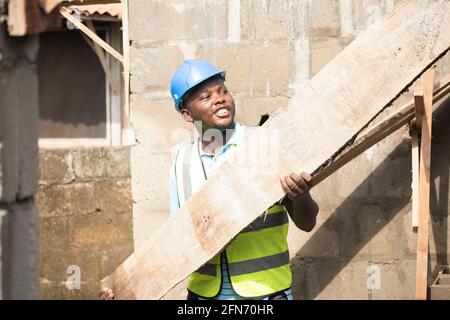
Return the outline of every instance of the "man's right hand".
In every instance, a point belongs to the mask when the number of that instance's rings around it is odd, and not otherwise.
[[[102,300],[110,300],[114,299],[114,294],[112,290],[113,289],[107,288],[102,288],[99,292],[99,298]]]

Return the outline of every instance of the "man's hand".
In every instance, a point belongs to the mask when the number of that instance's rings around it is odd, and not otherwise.
[[[280,181],[282,186],[283,191],[288,195],[289,199],[294,200],[299,198],[309,191],[312,178],[308,173],[303,172],[299,174],[292,173],[284,177],[280,177]]]
[[[114,294],[112,290],[113,289],[107,288],[101,288],[98,295],[101,300],[110,300],[114,299]]]

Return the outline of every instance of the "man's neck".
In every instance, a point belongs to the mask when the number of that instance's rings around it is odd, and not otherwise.
[[[235,123],[229,128],[222,129],[216,128],[211,128],[203,130],[201,137],[201,143],[202,151],[208,154],[216,155],[223,146],[227,144],[233,134],[235,127]]]

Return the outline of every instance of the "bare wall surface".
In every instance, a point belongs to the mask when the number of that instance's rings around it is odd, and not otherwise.
[[[35,64],[39,45],[38,38],[34,36],[15,38],[9,38],[5,29],[5,24],[0,24],[0,211],[3,212],[1,238],[0,243],[1,247],[2,299],[39,299],[39,235],[38,212],[33,197],[37,189],[37,136],[38,114],[38,83]]]
[[[367,28],[392,9],[397,1],[391,0],[271,0],[190,1],[130,0],[131,119],[138,143],[132,150],[131,157],[134,238],[136,248],[167,220],[169,204],[168,185],[169,169],[177,144],[186,141],[181,138],[183,131],[190,139],[194,137],[193,129],[185,124],[175,110],[170,98],[169,89],[171,76],[184,59],[196,58],[208,60],[227,71],[227,85],[236,100],[237,120],[246,125],[257,125],[262,114],[271,114],[280,107],[286,105],[304,81],[312,77],[355,38],[360,31]],[[410,141],[408,128],[404,127],[387,139],[370,149],[320,185],[312,192],[321,207],[318,224],[311,233],[300,232],[291,224],[289,239],[294,277],[293,292],[295,299],[401,299],[414,298],[416,237],[411,228],[411,174]],[[433,146],[432,224],[433,234],[430,238],[432,268],[439,264],[448,264],[448,175],[448,146],[440,136],[447,134],[449,114],[442,112],[435,120],[435,139]],[[166,295],[165,299],[184,299],[186,294],[185,281]],[[450,71],[448,54],[439,64],[437,79]],[[399,104],[411,98],[410,94],[400,98]]]
[[[40,247],[41,273],[41,294],[43,299],[96,299],[101,279],[113,272],[133,251],[132,214],[130,170],[129,162],[130,154],[129,147],[107,147],[101,148],[53,149],[40,149],[39,154],[39,191],[37,195],[37,201],[40,211],[41,243]]]

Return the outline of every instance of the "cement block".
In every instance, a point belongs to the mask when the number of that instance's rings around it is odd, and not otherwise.
[[[40,216],[40,229],[41,251],[44,251],[50,253],[57,250],[62,251],[68,249],[71,243],[73,236],[73,231],[72,226],[68,217],[44,217]],[[46,262],[46,259],[41,259],[41,261]],[[55,256],[59,259],[61,257]]]
[[[167,211],[152,211],[152,204],[150,200],[143,200],[138,202],[134,203],[133,208],[133,230],[134,246],[136,250],[149,238],[157,232],[162,225],[166,222],[169,217],[169,213],[167,208]]]
[[[39,282],[39,215],[37,207],[32,200],[20,202],[8,205],[6,209],[7,214],[2,220],[2,269],[3,289],[2,293],[3,299],[39,299],[40,293]]]
[[[133,196],[133,201],[137,202],[145,200],[151,201],[151,206],[152,210],[166,210],[169,206],[169,177],[170,167],[174,161],[168,153],[154,153],[142,148],[135,148],[132,153],[132,160],[134,164],[133,169],[133,178],[132,182]]]
[[[331,299],[335,300],[348,299],[366,300],[370,299],[377,300],[390,299],[394,300],[413,299],[414,295],[415,273],[410,271],[415,268],[415,260],[393,260],[380,263],[365,261],[334,259],[318,259],[312,260],[298,261],[292,264],[294,282],[293,289],[293,293],[294,299]],[[374,280],[380,280],[376,283]]]
[[[261,40],[284,39],[288,39],[289,35],[290,20],[289,3],[290,2],[282,0],[268,1],[263,1],[241,0],[241,40]]]
[[[225,44],[218,46],[216,54],[216,66],[227,71],[227,81],[226,83],[228,88],[232,93],[249,92],[253,89],[253,74],[252,61],[257,49],[248,45],[236,44]]]
[[[110,248],[116,246],[129,244],[132,240],[132,219],[130,214],[99,213],[82,216],[74,216],[70,217],[70,222],[73,233],[73,238],[70,246],[75,249],[76,248],[87,250],[94,250]]]
[[[218,47],[216,55],[216,65],[227,71],[227,87],[234,93],[239,93],[244,92],[251,95],[286,95],[291,75],[291,70],[292,52],[287,41],[268,45],[255,46],[238,44],[234,45],[227,44]],[[276,61],[272,58],[276,56]]]
[[[430,288],[430,295],[429,300],[450,300],[450,285],[435,285]]]
[[[65,161],[71,165],[66,169],[70,170],[67,173],[70,177],[75,176],[73,177],[79,180],[90,180],[102,178],[110,179],[111,178],[125,178],[130,176],[129,147],[104,147],[100,148],[82,148],[72,149],[67,153]],[[54,150],[50,150],[45,153],[50,154],[52,158],[57,154]],[[47,161],[51,159],[43,159],[43,161]],[[48,165],[44,163],[43,166]]]
[[[450,274],[443,274],[439,276],[439,283],[437,284],[442,285],[446,285],[450,286]],[[449,297],[450,299],[450,296]]]
[[[130,2],[129,7],[130,24],[129,29],[131,40],[139,40],[172,41],[192,39],[205,39],[209,38],[222,39],[227,38],[227,1],[220,0],[216,1],[198,1],[178,0],[174,1],[152,0],[135,0]]]
[[[72,162],[73,158],[71,152],[68,150],[56,150],[41,149],[39,152],[39,184],[69,183],[74,180],[75,176],[73,170],[73,166]]]
[[[315,75],[327,64],[345,48],[346,44],[341,40],[337,38],[329,38],[331,39],[319,40],[311,42],[311,74],[312,78]]]
[[[340,23],[339,0],[317,0],[311,2],[311,13],[310,20],[311,36],[317,38],[323,38],[338,37],[340,34]]]
[[[102,250],[100,261],[100,279],[107,276],[111,274],[133,253],[134,249],[133,243],[131,242],[125,245],[117,246],[113,246],[103,251]]]
[[[132,92],[136,93],[151,91],[166,91],[169,98],[170,90],[170,81],[173,74],[184,59],[183,53],[178,46],[172,45],[150,44],[152,43],[139,41],[133,43],[130,49],[130,86]]]
[[[276,95],[286,95],[291,78],[291,70],[293,70],[293,53],[287,41],[286,42],[276,43],[272,43],[267,46],[256,46],[252,59],[252,72],[251,74],[253,79],[252,86],[252,90],[255,94]]]
[[[367,198],[369,191],[369,185],[371,170],[371,163],[369,159],[363,155],[360,155],[335,173],[335,188],[336,196],[341,197],[341,199],[345,199],[349,197],[356,198]]]
[[[373,168],[374,172],[372,174],[370,189],[370,194],[372,198],[380,197],[403,198],[410,199],[411,195],[411,160],[410,156],[397,156],[393,153],[391,158],[389,157],[375,168]]]
[[[108,180],[98,181],[94,183],[94,191],[96,202],[95,206],[97,211],[109,213],[130,213],[132,204],[131,189],[131,179],[115,179],[113,180]]]
[[[131,174],[130,161],[130,147],[112,147],[110,148],[106,148],[106,154],[105,152],[107,162],[106,166],[107,170],[107,174],[109,178],[129,178]]]
[[[131,97],[131,120],[138,144],[153,152],[176,152],[176,146],[180,143],[188,143],[194,139],[194,127],[189,123],[185,122],[180,114],[176,110],[171,100],[151,100],[144,94],[133,94]]]
[[[99,271],[100,259],[100,254],[92,250],[83,248],[67,248],[62,250],[60,249],[51,248],[48,250],[41,250],[41,278],[53,282],[58,282],[64,285],[68,278],[73,274],[73,270],[77,269],[80,282],[84,282],[88,280],[94,281],[99,280],[100,276]]]
[[[36,196],[36,199],[41,212],[41,217],[63,216],[80,215],[92,213],[96,211],[96,201],[94,191],[94,183],[74,183],[76,182],[65,185],[54,185],[47,188],[41,188]]]
[[[78,149],[73,149],[71,152],[71,156],[73,164],[73,170],[76,178],[82,180],[90,180],[98,178],[105,178],[109,177],[107,168],[110,159],[107,158],[106,151],[104,148],[80,148]]]
[[[262,115],[266,114],[271,115],[280,108],[288,105],[289,101],[288,97],[278,96],[275,97],[271,96],[267,96],[265,97],[247,97],[240,99],[239,107],[238,110],[241,121],[241,124],[246,125],[253,126],[257,126],[260,120]]]

